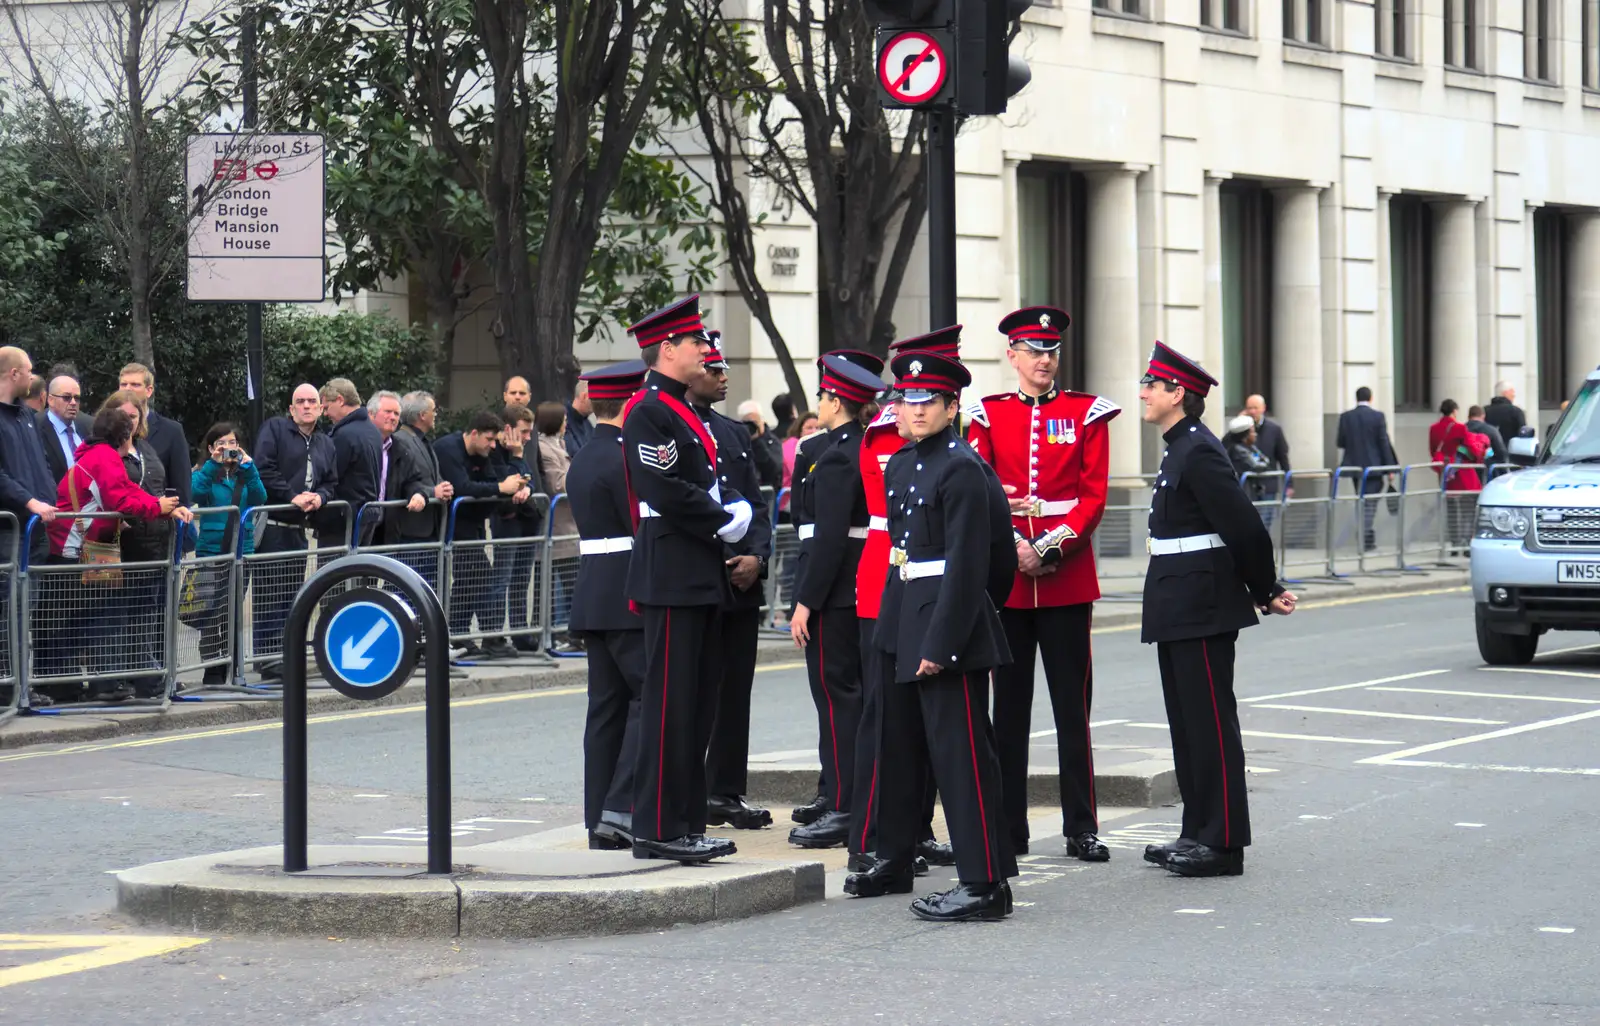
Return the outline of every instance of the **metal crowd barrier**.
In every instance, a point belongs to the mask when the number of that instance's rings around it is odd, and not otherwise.
[[[1439,541],[1441,564],[1449,559],[1468,556],[1472,537],[1476,527],[1478,501],[1490,470],[1485,464],[1451,464],[1445,466],[1440,477],[1441,506],[1443,514],[1439,520],[1440,536]]]
[[[226,550],[209,556],[185,551],[185,546],[176,546],[175,602],[176,640],[174,677],[197,670],[207,671],[220,667],[226,670],[226,685],[211,685],[206,689],[227,687],[244,691],[238,680],[237,663],[240,613],[243,608],[244,589],[243,568],[239,558],[239,533],[244,520],[239,506],[194,508],[196,532],[209,520],[223,517],[225,536],[235,540]],[[190,700],[198,699],[197,689],[191,689]]]
[[[1354,562],[1356,571],[1364,573],[1395,573],[1403,569],[1400,556],[1404,534],[1404,508],[1399,487],[1391,478],[1405,469],[1399,465],[1338,468],[1333,479],[1330,524],[1332,531],[1329,553],[1329,573],[1342,579],[1349,564]]]
[[[1272,542],[1274,553],[1278,550],[1283,526],[1282,505],[1286,490],[1287,471],[1270,471],[1266,472],[1246,472],[1240,475],[1240,485],[1250,499],[1268,532]]]
[[[171,601],[177,573],[173,552],[178,532],[176,525],[168,533],[166,552],[158,560],[88,564],[52,556],[42,563],[20,559],[20,622],[27,625],[19,640],[21,693],[19,710],[35,708],[35,690],[63,704],[47,709],[53,714],[163,711],[167,707],[176,673],[174,659],[176,624]],[[93,512],[67,516],[87,534],[98,523],[126,521],[117,512]],[[36,515],[29,518],[19,556],[31,551],[35,534],[49,529]],[[130,683],[136,697],[118,703],[95,699]],[[89,701],[79,701],[87,689]]]
[[[350,552],[353,526],[350,503],[336,500],[307,515],[291,504],[260,506],[247,509],[242,520],[254,538],[254,552],[239,557],[241,568],[238,645],[241,649],[240,668],[270,669],[282,660],[283,629],[289,607],[310,571]],[[243,593],[248,587],[248,600]]]
[[[22,707],[25,698],[22,683],[18,632],[12,626],[18,622],[18,583],[20,579],[19,550],[22,534],[17,518],[9,512],[0,512],[0,556],[4,561],[0,566],[0,645],[0,725],[16,716]]]
[[[529,643],[543,635],[544,552],[547,548],[545,531],[520,535],[519,518],[499,515],[510,508],[508,497],[477,498],[463,497],[451,501],[443,553],[444,570],[438,591],[447,612],[453,646],[499,639]],[[528,499],[549,520],[550,498],[537,492]],[[462,526],[483,522],[481,537],[475,532],[460,538]]]

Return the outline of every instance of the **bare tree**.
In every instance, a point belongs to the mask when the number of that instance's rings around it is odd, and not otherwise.
[[[100,223],[125,274],[129,292],[129,322],[135,359],[156,366],[150,298],[153,290],[181,266],[187,235],[186,218],[165,216],[162,205],[172,202],[171,181],[183,181],[189,116],[187,93],[205,66],[171,44],[171,33],[197,15],[184,0],[102,0],[85,4],[39,5],[17,0],[0,0],[0,59],[46,127],[62,196],[81,214]]]
[[[758,29],[727,19],[718,0],[697,0],[696,15],[685,34],[683,88],[691,101],[682,112],[695,123],[709,172],[699,171],[727,235],[730,270],[745,301],[771,340],[797,408],[805,409],[806,395],[760,274],[754,234],[766,215],[751,215],[745,181],[756,178],[801,208],[814,222],[817,234],[822,349],[861,347],[883,355],[895,335],[893,312],[926,207],[926,172],[921,150],[927,121],[921,112],[890,116],[880,105],[876,86],[874,30],[859,0],[766,0]],[[680,154],[691,168],[700,166],[694,154]]]

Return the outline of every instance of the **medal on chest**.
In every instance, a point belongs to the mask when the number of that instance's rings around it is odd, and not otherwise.
[[[1046,441],[1051,444],[1073,444],[1076,440],[1076,425],[1074,419],[1046,419]]]

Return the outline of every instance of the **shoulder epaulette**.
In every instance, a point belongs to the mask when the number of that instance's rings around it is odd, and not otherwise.
[[[1115,415],[1121,411],[1121,406],[1102,396],[1095,396],[1084,417],[1084,423],[1088,424],[1100,419],[1108,418]]]
[[[963,399],[961,410],[969,423],[977,423],[987,428],[989,426],[985,409],[981,398]]]

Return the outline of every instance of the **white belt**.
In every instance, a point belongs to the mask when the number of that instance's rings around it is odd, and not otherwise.
[[[803,541],[811,539],[815,534],[815,523],[798,525],[796,531],[798,540]],[[848,532],[849,538],[864,539],[868,537],[869,527],[849,527]],[[887,530],[886,521],[883,530]]]
[[[887,532],[888,528],[888,521],[886,516],[871,516],[869,520],[869,524],[868,531],[874,531]]]
[[[635,539],[630,536],[594,539],[580,539],[579,548],[580,555],[592,555],[617,553],[631,551]]]
[[[1074,510],[1079,503],[1077,498],[1062,500],[1045,500],[1035,499],[1031,507],[1013,513],[1017,516],[1044,517],[1066,515]]]
[[[1206,550],[1225,547],[1225,543],[1219,534],[1210,534],[1164,539],[1147,538],[1147,552],[1152,555],[1165,555]]]
[[[901,581],[908,581],[922,578],[942,576],[945,571],[946,560],[907,561],[899,566]]]

